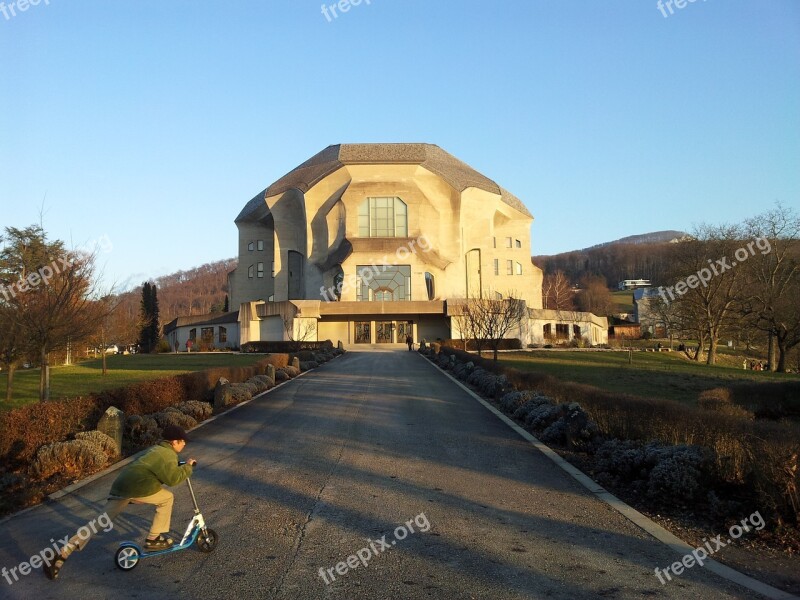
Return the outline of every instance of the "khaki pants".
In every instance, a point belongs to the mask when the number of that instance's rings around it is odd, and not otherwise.
[[[174,499],[174,495],[168,490],[163,488],[158,492],[149,496],[137,498],[122,498],[111,496],[106,500],[104,511],[111,523],[124,510],[129,503],[140,504],[150,504],[155,505],[156,511],[152,525],[148,536],[154,537],[161,533],[168,532],[170,528],[171,516]],[[75,550],[83,550],[97,529],[92,520],[89,526],[81,527],[62,550],[62,555],[68,556]]]

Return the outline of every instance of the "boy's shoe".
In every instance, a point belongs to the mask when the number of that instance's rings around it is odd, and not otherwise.
[[[49,562],[45,562],[43,569],[44,573],[48,579],[55,580],[59,575],[61,569],[66,561],[60,554],[53,559]]]
[[[170,548],[174,545],[174,541],[171,538],[167,537],[163,534],[159,534],[159,536],[154,540],[147,539],[145,542],[145,549],[149,551],[153,551],[164,550]]]

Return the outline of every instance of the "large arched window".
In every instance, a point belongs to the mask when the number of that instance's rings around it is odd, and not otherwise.
[[[359,207],[359,237],[408,237],[407,205],[398,197],[371,197],[365,199]]]

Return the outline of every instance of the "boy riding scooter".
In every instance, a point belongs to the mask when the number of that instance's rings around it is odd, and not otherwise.
[[[174,541],[164,534],[169,532],[174,496],[161,485],[175,486],[190,477],[196,461],[191,457],[184,465],[178,466],[178,454],[184,449],[188,440],[185,430],[177,426],[169,425],[163,429],[163,441],[150,449],[123,469],[113,483],[105,507],[105,512],[111,521],[122,512],[129,503],[155,505],[156,511],[153,522],[145,542],[145,550],[150,551],[164,550],[174,546]],[[51,579],[57,578],[63,565],[74,550],[83,550],[91,538],[91,534],[74,535],[56,557],[44,566],[45,575]]]

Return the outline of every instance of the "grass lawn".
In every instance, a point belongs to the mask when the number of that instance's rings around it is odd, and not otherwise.
[[[632,313],[634,308],[633,303],[633,292],[629,290],[627,291],[616,291],[611,293],[615,306],[615,313]]]
[[[725,366],[709,366],[688,361],[675,353],[632,352],[632,364],[628,363],[628,352],[605,352],[553,351],[542,350],[508,353],[501,353],[499,359],[510,366],[523,370],[547,373],[562,380],[588,384],[611,391],[631,394],[644,397],[669,399],[694,404],[700,391],[730,384],[736,381],[784,381],[788,379],[800,380],[800,375],[749,371]]]
[[[69,366],[55,366],[51,368],[51,398],[55,399],[59,398],[81,396],[111,388],[120,387],[143,380],[202,370],[214,367],[233,366],[249,366],[264,357],[257,354],[201,353],[185,354],[160,354],[112,355],[107,358],[108,374],[102,376],[102,359],[93,359]],[[38,400],[40,369],[21,370],[15,371],[13,400],[10,405],[4,402],[7,377],[6,372],[0,373],[0,409],[14,408]]]

